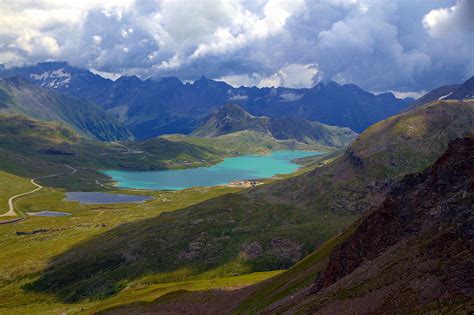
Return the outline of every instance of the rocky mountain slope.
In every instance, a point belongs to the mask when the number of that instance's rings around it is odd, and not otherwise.
[[[233,104],[226,104],[215,111],[205,119],[201,126],[194,130],[190,135],[198,137],[216,137],[246,130],[251,131],[270,136],[278,140],[285,140],[294,139],[300,142],[308,144],[315,143],[330,147],[342,147],[353,141],[358,135],[348,128],[335,127],[322,124],[317,122],[313,122],[300,118],[271,118],[264,116],[255,117],[250,114],[237,105]]]
[[[452,92],[456,90],[460,85],[461,84],[452,84],[450,85],[445,85],[428,92],[421,97],[414,101],[410,106],[411,108],[415,107],[434,101],[438,100],[442,100],[446,98],[452,94]]]
[[[92,138],[105,141],[126,140],[132,138],[132,134],[113,116],[92,102],[59,94],[51,90],[39,87],[20,77],[12,77],[0,80],[0,113],[7,114],[23,114],[39,120],[60,122],[81,134]]]
[[[231,102],[240,106],[253,115],[263,115],[273,117],[298,117],[335,126],[347,127],[359,133],[373,123],[399,112],[408,106],[412,99],[398,99],[391,93],[375,94],[367,92],[354,85],[340,85],[334,82],[322,83],[309,89],[271,88],[241,87],[235,88],[225,83],[208,79],[204,77],[192,83],[183,84],[180,80],[174,77],[142,81],[136,77],[123,77],[114,82],[96,75],[86,70],[75,68],[60,62],[48,62],[29,67],[6,69],[0,72],[1,77],[20,75],[41,86],[50,88],[62,93],[87,99],[100,105],[112,113],[131,130],[135,137],[141,139],[163,134],[177,133],[188,134],[197,127],[200,120],[223,104]]]
[[[446,99],[456,99],[461,100],[466,99],[470,99],[474,98],[474,76],[473,76],[457,88],[451,94],[446,97]]]

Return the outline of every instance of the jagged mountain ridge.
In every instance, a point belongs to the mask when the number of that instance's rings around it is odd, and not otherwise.
[[[285,140],[294,139],[300,142],[309,144],[316,143],[331,147],[342,147],[350,143],[356,138],[357,134],[348,128],[344,128],[325,125],[317,122],[313,122],[300,118],[272,118],[264,116],[253,116],[237,105],[233,104],[226,104],[215,111],[205,119],[201,125],[190,134],[191,136],[202,137],[216,137],[237,132],[246,130],[253,131],[270,136],[278,140]]]
[[[54,91],[39,87],[24,79],[19,77],[12,77],[4,79],[0,79],[0,112],[4,114],[23,114],[33,118],[45,121],[54,121],[59,122],[73,129],[84,136],[104,141],[127,140],[133,137],[129,130],[125,127],[114,117],[92,102],[81,99],[60,94]]]
[[[377,95],[367,92],[352,84],[340,85],[334,82],[321,83],[309,89],[240,87],[236,89],[225,83],[212,80],[203,77],[193,83],[184,84],[178,79],[174,77],[142,81],[136,77],[123,77],[114,82],[82,69],[75,68],[61,62],[48,62],[29,67],[6,69],[0,72],[1,77],[16,75],[25,77],[39,85],[54,89],[62,93],[87,99],[98,104],[115,114],[133,133],[138,138],[147,138],[168,133],[189,133],[197,127],[200,121],[218,107],[229,102],[235,103],[254,115],[276,117],[298,117],[335,126],[348,127],[357,132],[378,121],[399,112],[408,106],[412,99],[397,99],[391,92]]]

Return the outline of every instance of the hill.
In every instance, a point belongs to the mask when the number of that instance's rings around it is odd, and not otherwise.
[[[117,227],[70,250],[55,258],[39,279],[30,285],[29,289],[35,292],[48,292],[66,301],[77,301],[87,299],[103,299],[121,290],[128,282],[150,274],[157,274],[157,283],[182,280],[182,272],[186,273],[186,279],[195,279],[208,275],[218,274],[222,276],[285,268],[289,267],[347,227],[370,208],[381,204],[388,190],[404,175],[422,170],[433,163],[446,149],[450,140],[474,133],[474,101],[437,101],[392,117],[373,126],[360,135],[357,141],[349,146],[344,153],[319,162],[314,171],[238,193],[225,195],[179,210],[161,215],[157,217]],[[168,275],[165,280],[158,277],[163,273]],[[72,267],[82,265],[81,271]]]
[[[371,124],[395,114],[408,107],[412,99],[398,99],[391,93],[374,94],[363,90],[352,84],[340,85],[334,82],[321,83],[309,89],[240,87],[235,88],[225,83],[202,77],[192,83],[183,84],[179,79],[172,77],[157,79],[150,79],[143,81],[136,77],[123,77],[115,81],[102,78],[86,70],[73,67],[61,62],[40,63],[34,66],[0,70],[0,76],[4,77],[20,75],[38,85],[73,96],[90,100],[113,114],[139,139],[148,138],[164,134],[188,134],[196,128],[201,120],[225,103],[235,103],[253,115],[275,117],[298,117],[334,126],[347,127],[357,132],[361,132]]]
[[[203,121],[200,126],[189,135],[199,137],[216,137],[241,131],[247,130],[270,136],[278,140],[288,140],[293,139],[306,144],[316,143],[330,147],[342,147],[353,141],[357,135],[348,128],[335,127],[299,118],[271,118],[263,116],[257,117],[253,116],[237,105],[233,104],[226,104],[215,111]]]
[[[105,141],[126,140],[132,138],[131,133],[111,115],[98,106],[90,102],[73,97],[66,96],[44,88],[34,85],[28,81],[19,77],[13,77],[0,80],[0,113],[9,114],[23,114],[39,120],[60,122],[76,131],[82,135],[96,139]]]

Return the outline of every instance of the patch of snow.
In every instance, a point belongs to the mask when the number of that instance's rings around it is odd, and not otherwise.
[[[51,88],[58,88],[65,85],[68,86],[68,84],[71,80],[72,77],[70,73],[66,72],[65,73],[63,68],[56,70],[52,71],[48,71],[40,74],[31,74],[30,77],[31,78],[38,81],[43,81],[40,86],[45,86]]]
[[[438,100],[442,100],[451,95],[453,92],[450,92],[449,94],[442,96],[439,98],[438,99]]]

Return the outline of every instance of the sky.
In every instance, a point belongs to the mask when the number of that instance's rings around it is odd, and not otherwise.
[[[105,76],[137,75],[142,78],[176,76],[184,81],[197,79],[202,75],[215,79],[223,80],[234,86],[259,86],[312,87],[320,81],[334,80],[340,83],[354,83],[370,91],[394,91],[400,96],[416,96],[423,92],[444,84],[462,82],[474,74],[474,1],[470,0],[305,0],[278,1],[270,0],[238,1],[189,0],[175,1],[151,0],[86,0],[76,1],[54,0],[0,0],[0,62],[8,67],[26,65],[48,60],[67,61],[72,65],[90,69]]]

